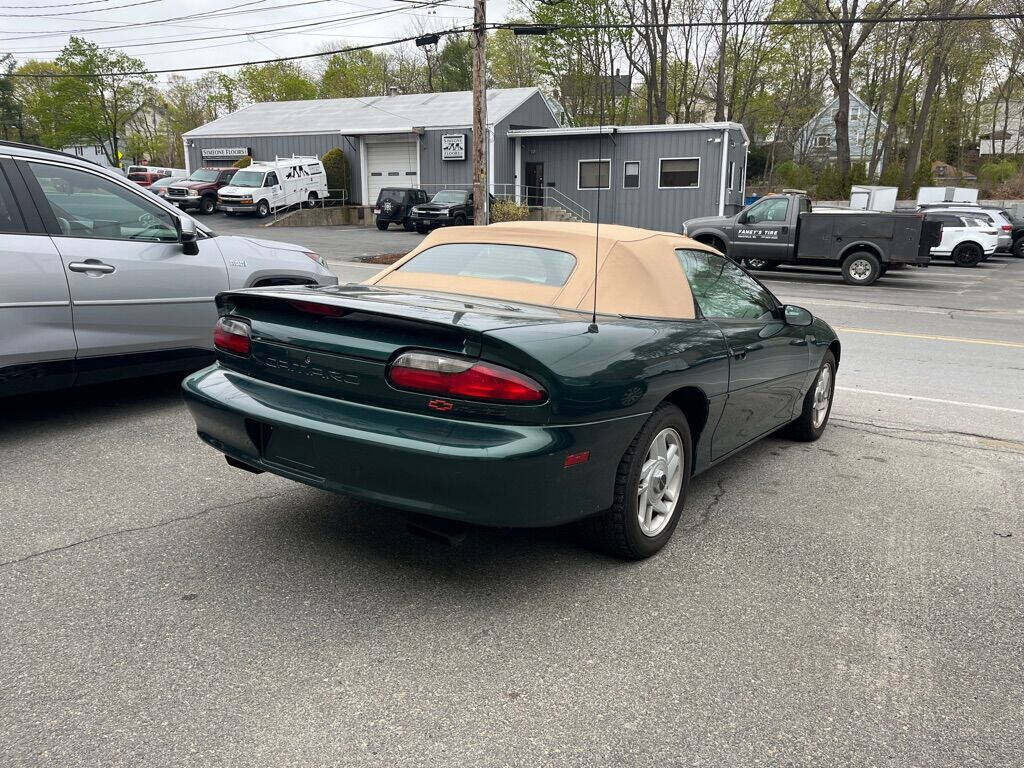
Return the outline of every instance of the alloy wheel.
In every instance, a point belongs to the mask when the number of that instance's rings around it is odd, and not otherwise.
[[[820,371],[813,397],[812,414],[812,424],[815,429],[820,429],[828,413],[833,392],[832,383],[832,366],[827,362]]]
[[[684,476],[682,439],[676,429],[667,426],[655,435],[648,449],[646,458],[641,468],[637,494],[637,515],[640,529],[645,536],[653,537],[661,533],[674,514],[679,501]]]

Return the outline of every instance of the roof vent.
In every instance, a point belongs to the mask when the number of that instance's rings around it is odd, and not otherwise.
[[[388,96],[393,97],[399,95],[399,89],[397,85],[392,85],[388,87]]]

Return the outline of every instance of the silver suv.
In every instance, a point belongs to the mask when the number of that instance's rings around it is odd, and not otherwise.
[[[33,146],[0,141],[0,395],[201,366],[212,356],[212,332],[217,314],[213,299],[218,292],[234,288],[289,284],[332,285],[338,282],[320,256],[300,246],[234,236],[222,236],[119,175],[70,155]]]

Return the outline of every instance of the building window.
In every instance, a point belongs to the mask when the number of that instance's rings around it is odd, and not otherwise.
[[[820,148],[829,148],[831,145],[831,138],[830,134],[823,133],[815,136],[815,147]]]
[[[700,158],[660,158],[659,163],[659,188],[697,188],[699,184]]]
[[[729,161],[728,164],[727,176],[728,180],[728,189],[733,191],[736,187],[736,183],[735,174],[736,167],[734,161]]]
[[[850,109],[849,116],[850,121],[858,121],[861,117],[861,108],[857,105],[851,105]]]
[[[582,190],[589,189],[610,189],[610,160],[580,160],[578,164],[578,189]]]
[[[640,161],[625,161],[623,173],[623,189],[638,189],[640,185]]]

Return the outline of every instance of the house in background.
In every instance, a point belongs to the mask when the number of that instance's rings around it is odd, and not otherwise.
[[[1024,102],[1018,101],[1002,102],[983,105],[980,120],[980,132],[978,144],[980,156],[1024,154]]]
[[[840,99],[836,96],[820,110],[797,132],[793,146],[794,159],[800,163],[827,163],[837,160],[836,128],[834,118]],[[859,97],[851,91],[849,113],[849,137],[851,162],[871,162],[877,136],[879,143],[887,128],[887,124]]]
[[[84,159],[107,168],[113,167],[107,159],[102,146],[94,144],[73,144],[61,148],[61,151]]]
[[[975,186],[977,183],[977,176],[967,171],[958,168],[948,163],[941,161],[932,162],[932,177],[935,182],[945,185],[956,186]]]

